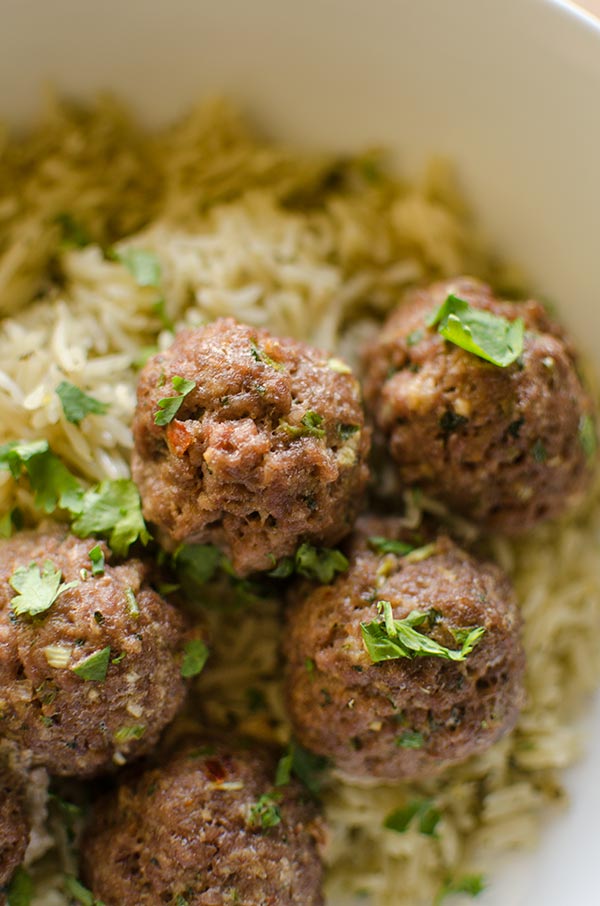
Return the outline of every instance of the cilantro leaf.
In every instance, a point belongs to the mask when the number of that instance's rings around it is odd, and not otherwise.
[[[35,492],[35,505],[51,514],[58,506],[75,512],[83,492],[81,485],[63,463],[50,449],[46,440],[32,442],[22,441],[12,441],[0,446],[0,469],[8,469],[17,481],[25,469],[32,487]]]
[[[80,223],[68,212],[60,212],[54,219],[55,223],[61,228],[62,236],[61,246],[63,249],[76,248],[82,248],[92,243],[92,239],[84,226]]]
[[[67,893],[81,906],[105,906],[102,902],[96,899],[92,893],[73,876],[66,875],[64,878],[64,886]]]
[[[403,808],[397,809],[389,814],[384,821],[384,828],[400,833],[405,833],[416,818],[419,832],[427,836],[436,836],[436,829],[442,815],[434,806],[433,799],[418,799],[410,802]]]
[[[79,511],[72,525],[73,532],[83,538],[95,533],[108,534],[110,548],[119,556],[126,556],[130,546],[139,538],[144,545],[151,539],[142,515],[139,491],[131,479],[104,480],[97,486],[86,491],[81,499]]]
[[[185,591],[194,592],[196,588],[208,582],[215,574],[221,562],[222,555],[219,549],[212,545],[206,544],[182,544],[175,552],[173,560],[178,577]]]
[[[596,455],[598,446],[595,423],[592,417],[588,413],[580,418],[578,429],[580,443],[584,453],[588,460],[593,461]]]
[[[291,766],[290,773],[294,774],[304,785],[313,796],[319,796],[325,779],[324,774],[330,763],[328,758],[313,753],[293,741],[290,744],[288,755],[291,759]],[[279,785],[284,785],[281,781],[288,772],[287,761],[282,769]]]
[[[184,656],[181,668],[181,676],[184,678],[190,678],[196,676],[201,673],[205,665],[209,655],[209,650],[205,642],[199,639],[195,639],[189,641],[184,647]]]
[[[38,441],[10,441],[0,446],[0,469],[9,470],[14,478],[17,479],[21,476],[22,470],[32,458],[48,452],[49,446],[46,440]]]
[[[429,327],[438,326],[438,331],[446,340],[479,357],[500,367],[506,367],[516,361],[522,353],[524,340],[524,323],[521,318],[511,321],[505,318],[474,307],[464,300],[451,294],[426,322]]]
[[[133,740],[138,740],[142,738],[146,731],[146,726],[142,724],[137,725],[125,726],[119,728],[115,733],[114,736],[115,741],[120,744],[129,742]]]
[[[347,559],[342,552],[336,549],[318,548],[306,543],[298,548],[295,557],[295,568],[297,573],[306,577],[317,580],[323,584],[327,584],[331,582],[337,573],[345,572],[348,568],[349,564]]]
[[[424,743],[424,736],[418,731],[407,730],[395,739],[395,745],[402,748],[411,749],[419,749],[423,747]]]
[[[158,401],[158,410],[155,414],[154,421],[156,425],[163,426],[169,423],[174,419],[184,400],[196,387],[196,382],[185,379],[176,375],[172,377],[172,383],[177,393],[173,396],[163,398]]]
[[[269,356],[264,350],[260,349],[255,341],[251,340],[250,345],[251,349],[250,350],[251,354],[255,361],[259,362],[275,369],[276,370],[281,371],[285,370],[285,366],[281,363],[276,361]]]
[[[85,681],[103,682],[105,681],[111,654],[111,648],[108,646],[100,650],[96,651],[84,659],[76,666],[72,668],[72,672]]]
[[[290,782],[293,765],[293,753],[290,751],[281,757],[277,765],[275,779],[275,786],[284,786]]]
[[[260,796],[258,800],[250,808],[248,823],[252,826],[258,827],[267,830],[279,824],[282,820],[281,811],[276,803],[282,796],[278,793],[267,793]]]
[[[293,438],[297,438],[303,436],[312,436],[320,439],[326,437],[326,431],[321,426],[324,420],[322,416],[312,410],[308,410],[303,416],[300,425],[293,425],[283,419],[280,420],[279,425],[287,434]]]
[[[384,554],[393,554],[397,556],[404,556],[414,550],[415,546],[405,542],[378,536],[373,536],[368,539],[369,546],[374,552]]]
[[[157,256],[151,251],[138,248],[129,248],[117,252],[113,251],[112,256],[119,262],[130,272],[138,286],[143,287],[160,287],[162,276],[162,269],[161,264]]]
[[[104,414],[109,410],[109,405],[100,401],[93,397],[87,394],[74,384],[63,380],[56,386],[55,391],[60,399],[65,417],[69,422],[77,425],[89,414]]]
[[[101,547],[98,544],[89,550],[89,557],[92,564],[91,570],[93,576],[100,576],[104,575],[105,569],[105,558]]]
[[[432,613],[413,610],[402,620],[394,620],[390,602],[383,601],[377,606],[383,611],[384,621],[361,622],[361,631],[364,645],[373,663],[400,658],[412,659],[419,656],[432,656],[454,661],[463,661],[479,642],[486,630],[482,627],[477,627],[467,630],[459,650],[450,649],[440,644],[415,628],[429,622]]]
[[[32,562],[26,567],[19,567],[9,579],[9,583],[18,594],[11,601],[11,608],[17,616],[24,615],[35,616],[48,610],[62,593],[77,586],[78,582],[61,583],[62,573],[51,560],[46,560],[41,571],[38,563]]]
[[[34,883],[30,874],[20,865],[13,875],[7,890],[6,889],[8,906],[30,906],[33,897],[34,889]]]
[[[474,898],[478,896],[486,888],[486,884],[484,876],[480,874],[466,874],[454,881],[450,881],[443,885],[436,897],[434,902],[434,906],[438,906],[449,896],[460,893],[464,893]]]

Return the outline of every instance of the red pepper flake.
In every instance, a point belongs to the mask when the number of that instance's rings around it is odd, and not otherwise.
[[[216,758],[209,758],[204,761],[204,768],[213,782],[220,783],[224,782],[227,776],[227,771],[225,766],[222,761]]]
[[[167,426],[166,432],[167,440],[171,452],[182,458],[195,439],[193,435],[186,426],[185,422],[174,420]]]

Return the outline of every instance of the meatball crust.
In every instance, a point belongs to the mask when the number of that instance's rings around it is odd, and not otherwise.
[[[0,755],[0,903],[3,903],[2,888],[9,883],[16,869],[22,864],[29,840],[30,832],[30,825],[26,810],[22,778],[9,767],[1,752]]]
[[[563,329],[551,320],[538,301],[516,303],[497,300],[488,286],[468,278],[459,278],[412,292],[404,303],[392,313],[375,342],[367,349],[365,394],[377,426],[396,463],[401,484],[417,486],[488,529],[517,534],[544,519],[557,516],[582,494],[592,476],[595,457],[585,443],[585,432],[593,429],[593,403],[578,377],[575,352]],[[475,307],[512,321],[521,316],[525,323],[524,351],[519,360],[506,368],[495,366],[445,340],[434,327],[427,327],[427,319],[444,301],[451,292]]]
[[[269,752],[218,745],[214,746],[188,746],[162,767],[151,769],[125,783],[98,804],[81,848],[84,883],[108,906],[161,906],[181,900],[191,906],[221,906],[238,903],[250,906],[320,906],[324,902],[321,891],[322,868],[317,849],[323,830],[313,804],[306,801],[302,788],[293,782],[273,790],[276,762]],[[260,816],[263,808],[269,809],[261,823]]]
[[[396,519],[362,520],[350,550],[350,569],[330,585],[318,587],[306,594],[299,591],[291,604],[285,638],[287,706],[298,742],[317,753],[330,758],[339,773],[355,778],[414,779],[430,775],[485,749],[514,726],[523,700],[524,654],[520,639],[520,617],[511,583],[496,565],[479,562],[443,536],[405,556],[378,553],[369,548],[368,535],[412,541],[398,532]],[[435,612],[426,635],[448,648],[459,648],[452,631],[482,626],[486,633],[462,663],[431,656],[392,659],[373,664],[362,640],[361,625],[379,619],[377,604],[381,600],[390,602],[395,620],[401,620],[414,610]]]
[[[302,541],[326,546],[336,544],[351,529],[368,476],[367,461],[371,434],[365,427],[358,383],[343,363],[292,339],[276,339],[266,332],[236,323],[233,319],[220,319],[201,329],[181,332],[168,351],[150,359],[140,375],[134,433],[133,475],[142,496],[144,516],[158,527],[163,543],[212,542],[226,551],[239,575],[271,568],[280,557],[291,555]],[[160,400],[173,394],[172,377],[195,382],[175,416],[166,426],[154,423]]]
[[[148,566],[133,558],[114,566],[109,564],[110,552],[106,545],[93,539],[82,540],[58,530],[53,532],[27,531],[0,543],[0,733],[32,753],[33,761],[58,775],[90,776],[150,751],[183,702],[187,686],[181,675],[182,648],[186,637],[184,619],[148,585]],[[41,569],[47,560],[62,572],[62,582],[77,582],[76,586],[61,593],[48,609],[36,616],[16,615],[10,607],[16,593],[9,583],[16,569],[36,563]],[[110,648],[105,678],[83,678],[75,672],[90,656]],[[98,544],[106,559],[103,575],[92,576],[89,551]]]

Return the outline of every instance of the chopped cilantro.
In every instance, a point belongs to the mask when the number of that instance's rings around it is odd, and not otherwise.
[[[423,329],[416,329],[409,334],[406,339],[407,346],[411,347],[419,343],[423,339],[424,335]]]
[[[249,822],[250,826],[259,827],[265,831],[279,824],[282,820],[281,811],[276,803],[281,798],[281,794],[277,793],[267,793],[260,796],[258,800],[251,806],[249,814]]]
[[[12,536],[14,528],[14,523],[13,518],[14,510],[7,510],[0,519],[0,538],[9,538]]]
[[[538,438],[535,442],[532,448],[532,455],[534,460],[538,463],[543,463],[547,461],[548,455],[547,451],[542,441]]]
[[[421,656],[433,656],[454,661],[463,661],[479,642],[485,631],[484,627],[476,627],[468,630],[459,650],[448,649],[415,628],[430,622],[432,617],[431,612],[412,611],[402,620],[394,620],[390,602],[380,601],[377,608],[383,612],[384,620],[360,624],[364,645],[373,663],[400,658],[413,658]]]
[[[26,467],[32,458],[48,452],[49,448],[47,441],[42,440],[40,441],[10,441],[0,446],[0,469],[9,470],[15,479],[19,479],[23,467]]]
[[[151,357],[155,356],[159,351],[158,346],[154,345],[141,347],[136,355],[132,360],[132,364],[134,368],[139,369],[143,368]]]
[[[338,572],[345,572],[349,566],[347,558],[338,549],[317,548],[305,542],[298,548],[294,557],[283,557],[268,574],[272,578],[287,578],[295,573],[320,582],[324,584],[330,583]]]
[[[450,293],[443,304],[428,318],[427,325],[431,327],[438,326],[438,331],[446,340],[479,357],[500,367],[506,367],[516,361],[522,353],[524,338],[524,323],[521,318],[511,321],[505,318],[474,307],[464,300]]]
[[[72,668],[72,672],[85,681],[101,682],[105,681],[111,654],[111,648],[108,646],[103,649],[95,652],[83,660],[76,666]]]
[[[304,748],[297,743],[293,741],[290,745],[288,756],[291,756],[291,772],[303,783],[310,793],[317,797],[320,794],[324,780],[324,773],[330,764],[329,760],[325,757],[317,755]]]
[[[34,892],[34,885],[33,880],[29,873],[21,866],[19,866],[13,876],[6,892],[8,906],[30,906]]]
[[[441,817],[440,813],[434,806],[432,799],[418,799],[410,802],[403,808],[397,809],[388,815],[384,821],[384,828],[400,833],[405,833],[411,824],[416,821],[419,832],[427,836],[436,836],[436,829]]]
[[[68,510],[72,514],[80,511],[84,490],[75,477],[58,457],[48,449],[42,454],[32,457],[25,466],[32,488],[35,492],[35,505],[47,513],[52,513],[57,507]]]
[[[166,309],[166,301],[163,296],[153,304],[153,310],[156,316],[160,321],[163,328],[174,333],[175,325],[173,321],[169,316]]]
[[[329,369],[337,373],[342,374],[351,374],[352,372],[351,368],[347,364],[341,360],[337,358],[329,358],[327,362]]]
[[[92,243],[92,240],[86,228],[80,223],[68,212],[61,212],[56,215],[54,219],[55,223],[60,227],[62,235],[61,245],[62,249],[78,248],[82,248]]]
[[[35,616],[48,610],[62,593],[77,586],[78,582],[61,583],[62,574],[52,561],[46,560],[41,571],[38,563],[32,562],[26,567],[19,567],[10,578],[9,582],[12,588],[19,593],[11,601],[11,606],[15,614],[19,616],[24,615]]]
[[[144,736],[146,729],[146,725],[140,724],[142,725],[123,726],[116,731],[114,735],[114,739],[117,743],[121,744],[140,739]]]
[[[90,890],[89,890],[76,879],[72,876],[67,875],[64,879],[64,886],[68,894],[81,906],[103,906],[102,902],[96,899]]]
[[[173,561],[177,575],[186,593],[193,593],[197,588],[210,580],[215,574],[221,562],[222,556],[218,548],[208,544],[183,544],[174,552]]]
[[[390,539],[379,536],[373,536],[368,538],[368,544],[374,552],[382,554],[393,554],[397,556],[404,556],[414,550],[415,546],[402,541]]]
[[[395,739],[395,745],[402,748],[411,749],[419,749],[423,747],[424,743],[424,737],[420,732],[416,731],[407,730]]]
[[[439,906],[447,897],[455,894],[464,893],[474,898],[478,896],[486,887],[485,878],[480,874],[467,874],[455,880],[445,883],[438,893],[434,902],[434,906]]]
[[[293,765],[293,753],[290,751],[281,757],[277,766],[275,778],[275,786],[284,786],[290,782]]]
[[[113,251],[112,256],[129,271],[138,285],[142,287],[159,287],[162,279],[162,270],[160,262],[157,256],[152,251],[136,248],[128,248],[120,252]]]
[[[171,378],[173,386],[176,391],[176,395],[162,398],[158,401],[158,410],[155,414],[154,421],[156,425],[163,426],[169,424],[175,417],[181,407],[184,400],[196,387],[196,382],[185,379],[176,375]]]
[[[337,426],[337,430],[338,434],[343,441],[346,441],[360,431],[360,426],[356,425],[339,423]]]
[[[256,342],[253,339],[250,344],[250,352],[254,360],[271,367],[279,371],[285,370],[285,366],[281,363],[274,360],[263,350],[259,348]]]
[[[139,606],[136,598],[132,588],[130,587],[125,589],[125,595],[127,606],[128,611],[131,616],[138,617],[140,612]]]
[[[586,457],[591,461],[595,458],[597,451],[597,438],[595,424],[593,418],[589,415],[583,415],[580,419],[578,428],[580,444]]]
[[[151,537],[146,527],[142,514],[139,493],[135,484],[129,479],[104,480],[97,486],[85,492],[81,500],[80,508],[72,526],[73,533],[84,538],[96,533],[107,534],[111,549],[119,556],[126,556],[130,546],[139,538],[144,545]]]
[[[199,639],[192,639],[184,646],[184,656],[181,668],[181,673],[182,677],[187,678],[193,677],[201,673],[205,665],[209,655],[209,650],[205,642]]]
[[[89,414],[104,414],[109,410],[109,405],[100,401],[93,397],[87,394],[74,384],[63,380],[56,386],[55,391],[60,399],[65,417],[69,422],[77,425]]]
[[[91,571],[94,576],[100,576],[104,575],[105,569],[105,558],[102,549],[99,545],[95,545],[89,552],[89,557],[92,564]]]
[[[300,425],[293,425],[285,420],[280,420],[280,426],[287,434],[293,438],[297,438],[303,436],[312,436],[318,438],[323,438],[327,435],[325,429],[321,427],[324,420],[322,416],[312,410],[308,410],[303,416]]]

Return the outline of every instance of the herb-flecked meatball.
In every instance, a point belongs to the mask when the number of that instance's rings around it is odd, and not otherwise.
[[[349,571],[332,584],[298,592],[290,607],[284,648],[287,659],[286,686],[288,709],[298,742],[317,753],[330,758],[339,773],[356,778],[407,779],[430,775],[485,749],[514,726],[523,700],[524,655],[520,639],[520,618],[511,583],[498,566],[478,561],[443,536],[411,551],[413,537],[399,532],[396,519],[363,520],[351,546]],[[456,661],[429,654],[431,640],[451,652],[459,652],[468,634],[479,628],[485,629],[463,660]],[[374,641],[390,659],[374,661],[366,646],[363,632]],[[420,651],[415,657],[397,656],[397,643],[402,653]]]
[[[4,755],[0,751],[0,903],[3,903],[2,890],[10,881],[15,871],[22,863],[29,840],[30,832],[30,825],[25,804],[22,778],[10,768]]]
[[[186,633],[183,618],[148,585],[148,567],[135,558],[111,566],[108,546],[93,539],[82,540],[58,530],[22,532],[0,544],[0,734],[16,742],[21,749],[31,751],[34,762],[59,775],[90,776],[150,751],[162,730],[175,715],[183,701],[187,685],[180,672]]]
[[[370,439],[364,421],[358,384],[346,364],[295,340],[274,338],[265,331],[238,324],[233,319],[221,319],[203,328],[180,333],[168,351],[151,358],[140,375],[134,430],[133,476],[141,492],[145,517],[157,526],[164,542],[212,542],[229,554],[236,572],[242,575],[271,568],[279,558],[293,554],[301,542],[332,546],[351,530],[368,474],[366,463]],[[164,401],[177,396],[175,404]]]
[[[398,477],[403,485],[415,485],[487,528],[513,533],[526,530],[541,520],[558,515],[577,499],[590,481],[595,463],[596,439],[592,401],[581,382],[571,341],[537,301],[517,303],[498,300],[487,286],[469,278],[459,278],[412,292],[391,315],[366,355],[365,393],[377,426],[396,463]],[[525,328],[522,354],[506,368],[493,364],[449,341],[427,322],[451,293],[474,308],[513,322],[522,317]]]
[[[317,849],[323,830],[314,805],[306,800],[302,788],[293,781],[274,789],[276,760],[267,752],[218,746],[189,746],[161,767],[150,769],[126,782],[98,804],[82,846],[83,877],[93,894],[108,906],[160,906],[184,902],[189,906],[224,906],[231,903],[247,906],[320,906],[324,903],[321,891],[322,868]]]

